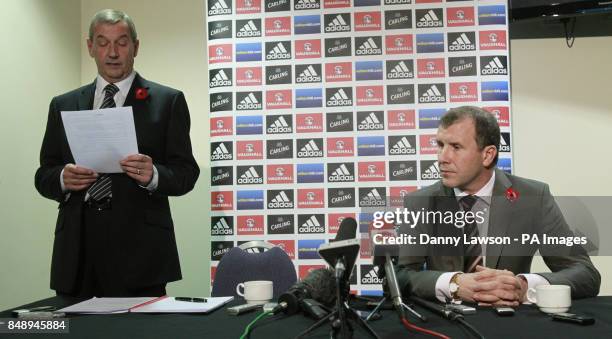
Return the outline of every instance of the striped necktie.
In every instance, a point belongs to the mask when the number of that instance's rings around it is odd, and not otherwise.
[[[93,183],[87,191],[87,193],[92,200],[97,201],[104,199],[112,197],[111,184],[111,177],[107,174],[100,174],[96,182]],[[116,107],[114,99],[115,94],[120,90],[115,84],[108,84],[104,89],[105,96],[100,109],[107,108],[111,108]]]
[[[483,261],[482,252],[482,246],[479,244],[466,244],[464,247],[464,272],[468,273],[473,271],[477,265],[482,265]],[[459,203],[465,212],[471,211],[478,198],[473,195],[468,195],[463,197],[459,201]],[[464,229],[464,234],[469,240],[473,237],[478,237],[479,233],[476,221],[465,225]]]

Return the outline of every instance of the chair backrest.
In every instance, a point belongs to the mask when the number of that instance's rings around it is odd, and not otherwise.
[[[273,282],[273,296],[275,299],[287,290],[297,281],[297,277],[294,264],[285,252],[280,247],[274,247],[266,251],[258,253],[250,253],[238,247],[234,247],[222,257],[217,267],[211,293],[212,297],[219,296],[233,296],[240,298],[236,291],[237,285],[246,281],[261,280],[269,280]]]
[[[254,240],[256,241],[250,241],[242,244],[238,246],[240,248],[250,253],[259,253],[264,252],[274,247],[275,247],[275,245],[271,243],[259,240]]]

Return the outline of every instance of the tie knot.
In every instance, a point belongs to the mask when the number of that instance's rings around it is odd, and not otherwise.
[[[105,95],[108,96],[114,96],[119,90],[119,89],[115,84],[109,83],[111,84],[106,85],[104,89]]]
[[[469,195],[462,197],[459,201],[459,202],[462,207],[464,211],[471,211],[472,207],[473,207],[477,200],[477,197],[474,195]]]

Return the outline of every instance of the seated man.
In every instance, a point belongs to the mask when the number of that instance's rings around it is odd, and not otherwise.
[[[463,241],[464,237],[468,239],[480,237],[505,237],[522,240],[523,234],[554,237],[574,237],[551,195],[547,184],[507,174],[496,168],[500,138],[500,130],[495,118],[481,108],[465,106],[449,110],[442,118],[437,134],[438,158],[441,180],[406,197],[405,206],[408,211],[439,211],[448,212],[467,211],[478,212],[480,217],[465,225],[451,224],[428,220],[412,226],[402,225],[400,232],[431,236],[440,239],[458,238],[462,240],[459,244],[435,245],[430,244],[404,245],[400,250],[400,257],[396,268],[399,284],[406,295],[414,295],[430,299],[476,302],[484,305],[515,306],[525,301],[527,289],[542,284],[561,284],[570,286],[573,299],[598,295],[600,284],[600,275],[581,246],[548,246],[541,243],[513,244],[489,244],[485,246]],[[530,274],[530,266],[537,249],[552,273]]]

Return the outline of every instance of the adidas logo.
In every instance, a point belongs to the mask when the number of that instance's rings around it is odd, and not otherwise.
[[[268,208],[272,209],[287,208],[294,208],[294,204],[293,202],[288,196],[285,191],[280,191],[276,196],[276,197],[271,200],[268,204]]]
[[[268,53],[266,56],[266,60],[273,60],[290,59],[291,57],[291,53],[290,53],[282,42],[279,42]]]
[[[502,152],[510,152],[509,138],[510,138],[509,134],[504,134],[507,136],[508,140],[507,142],[505,137],[503,132],[500,139],[500,144],[499,151]]]
[[[341,14],[338,14],[325,28],[325,32],[329,33],[330,32],[346,32],[351,30],[350,24],[345,20]]]
[[[361,44],[357,50],[354,52],[358,55],[367,55],[382,54],[382,50],[376,43],[372,37],[369,37],[365,42]]]
[[[381,206],[386,206],[386,202],[384,198],[381,196],[376,188],[374,188],[369,192],[368,192],[366,196],[363,197],[360,203],[361,208],[362,207]]]
[[[499,57],[495,57],[494,59],[490,61],[487,65],[485,65],[481,72],[483,76],[484,75],[506,75],[507,71]]]
[[[368,116],[359,123],[357,129],[360,130],[379,130],[384,129],[384,125],[383,124],[378,118],[374,112],[371,112]]]
[[[353,102],[351,97],[350,99],[342,87],[338,91],[327,100],[327,107],[342,106],[352,106]]]
[[[219,15],[230,14],[233,12],[232,11],[224,0],[217,0],[210,8],[208,12],[208,16]]]
[[[292,129],[283,116],[279,116],[267,129],[267,133],[271,134],[274,133],[291,133]]]
[[[420,104],[421,103],[431,103],[444,102],[446,101],[445,94],[441,93],[437,86],[438,85],[433,85],[424,93],[423,93],[419,99]]]
[[[221,69],[210,81],[210,87],[232,86],[232,82],[227,75],[223,69]]]
[[[226,219],[222,217],[215,223],[211,229],[211,235],[233,235],[233,229],[228,223]]]
[[[413,78],[413,73],[404,61],[400,61],[396,66],[392,68],[390,72],[388,72],[387,77],[389,79],[400,79]]]
[[[297,154],[298,157],[322,157],[323,155],[323,151],[317,146],[316,142],[312,139],[310,141],[303,146]]]
[[[258,110],[262,109],[262,105],[257,99],[253,93],[251,92],[239,103],[237,105],[237,109],[242,110]]]
[[[389,5],[406,4],[412,4],[412,0],[386,0],[384,1],[385,5]]]
[[[341,182],[354,181],[354,176],[349,170],[345,164],[340,164],[342,165],[332,172],[328,177],[328,181],[331,182]]]
[[[320,2],[317,0],[298,0],[294,5],[294,9],[297,10],[315,9],[319,9],[320,7]]]
[[[317,82],[321,82],[322,80],[321,76],[316,72],[315,68],[311,65],[309,65],[304,71],[300,73],[298,77],[296,79],[296,83],[306,83]]]
[[[422,174],[421,179],[424,180],[436,180],[441,179],[440,171],[438,162],[436,161],[427,168]]]
[[[263,184],[263,179],[258,173],[255,168],[251,166],[251,167],[238,178],[238,184]]]
[[[378,266],[374,266],[368,273],[362,276],[361,280],[361,284],[382,284],[382,280],[378,275]]]
[[[261,37],[261,31],[258,27],[253,20],[249,20],[243,27],[239,29],[236,35],[238,38],[247,37]]]
[[[433,27],[442,27],[443,25],[442,20],[438,17],[434,11],[435,10],[429,10],[426,14],[422,16],[416,24],[416,26],[420,28]]]
[[[461,33],[452,43],[448,46],[449,51],[458,51],[475,50],[475,44],[471,42],[469,38],[466,33]]]
[[[312,215],[311,217],[298,228],[298,232],[301,233],[321,233],[325,232],[325,228],[321,225],[315,216],[316,215]]]
[[[389,150],[390,155],[399,155],[416,154],[416,150],[410,143],[408,139],[404,136]]]
[[[232,155],[229,151],[224,143],[220,143],[217,147],[213,152],[211,157],[211,161],[228,160],[232,160],[233,156]]]

